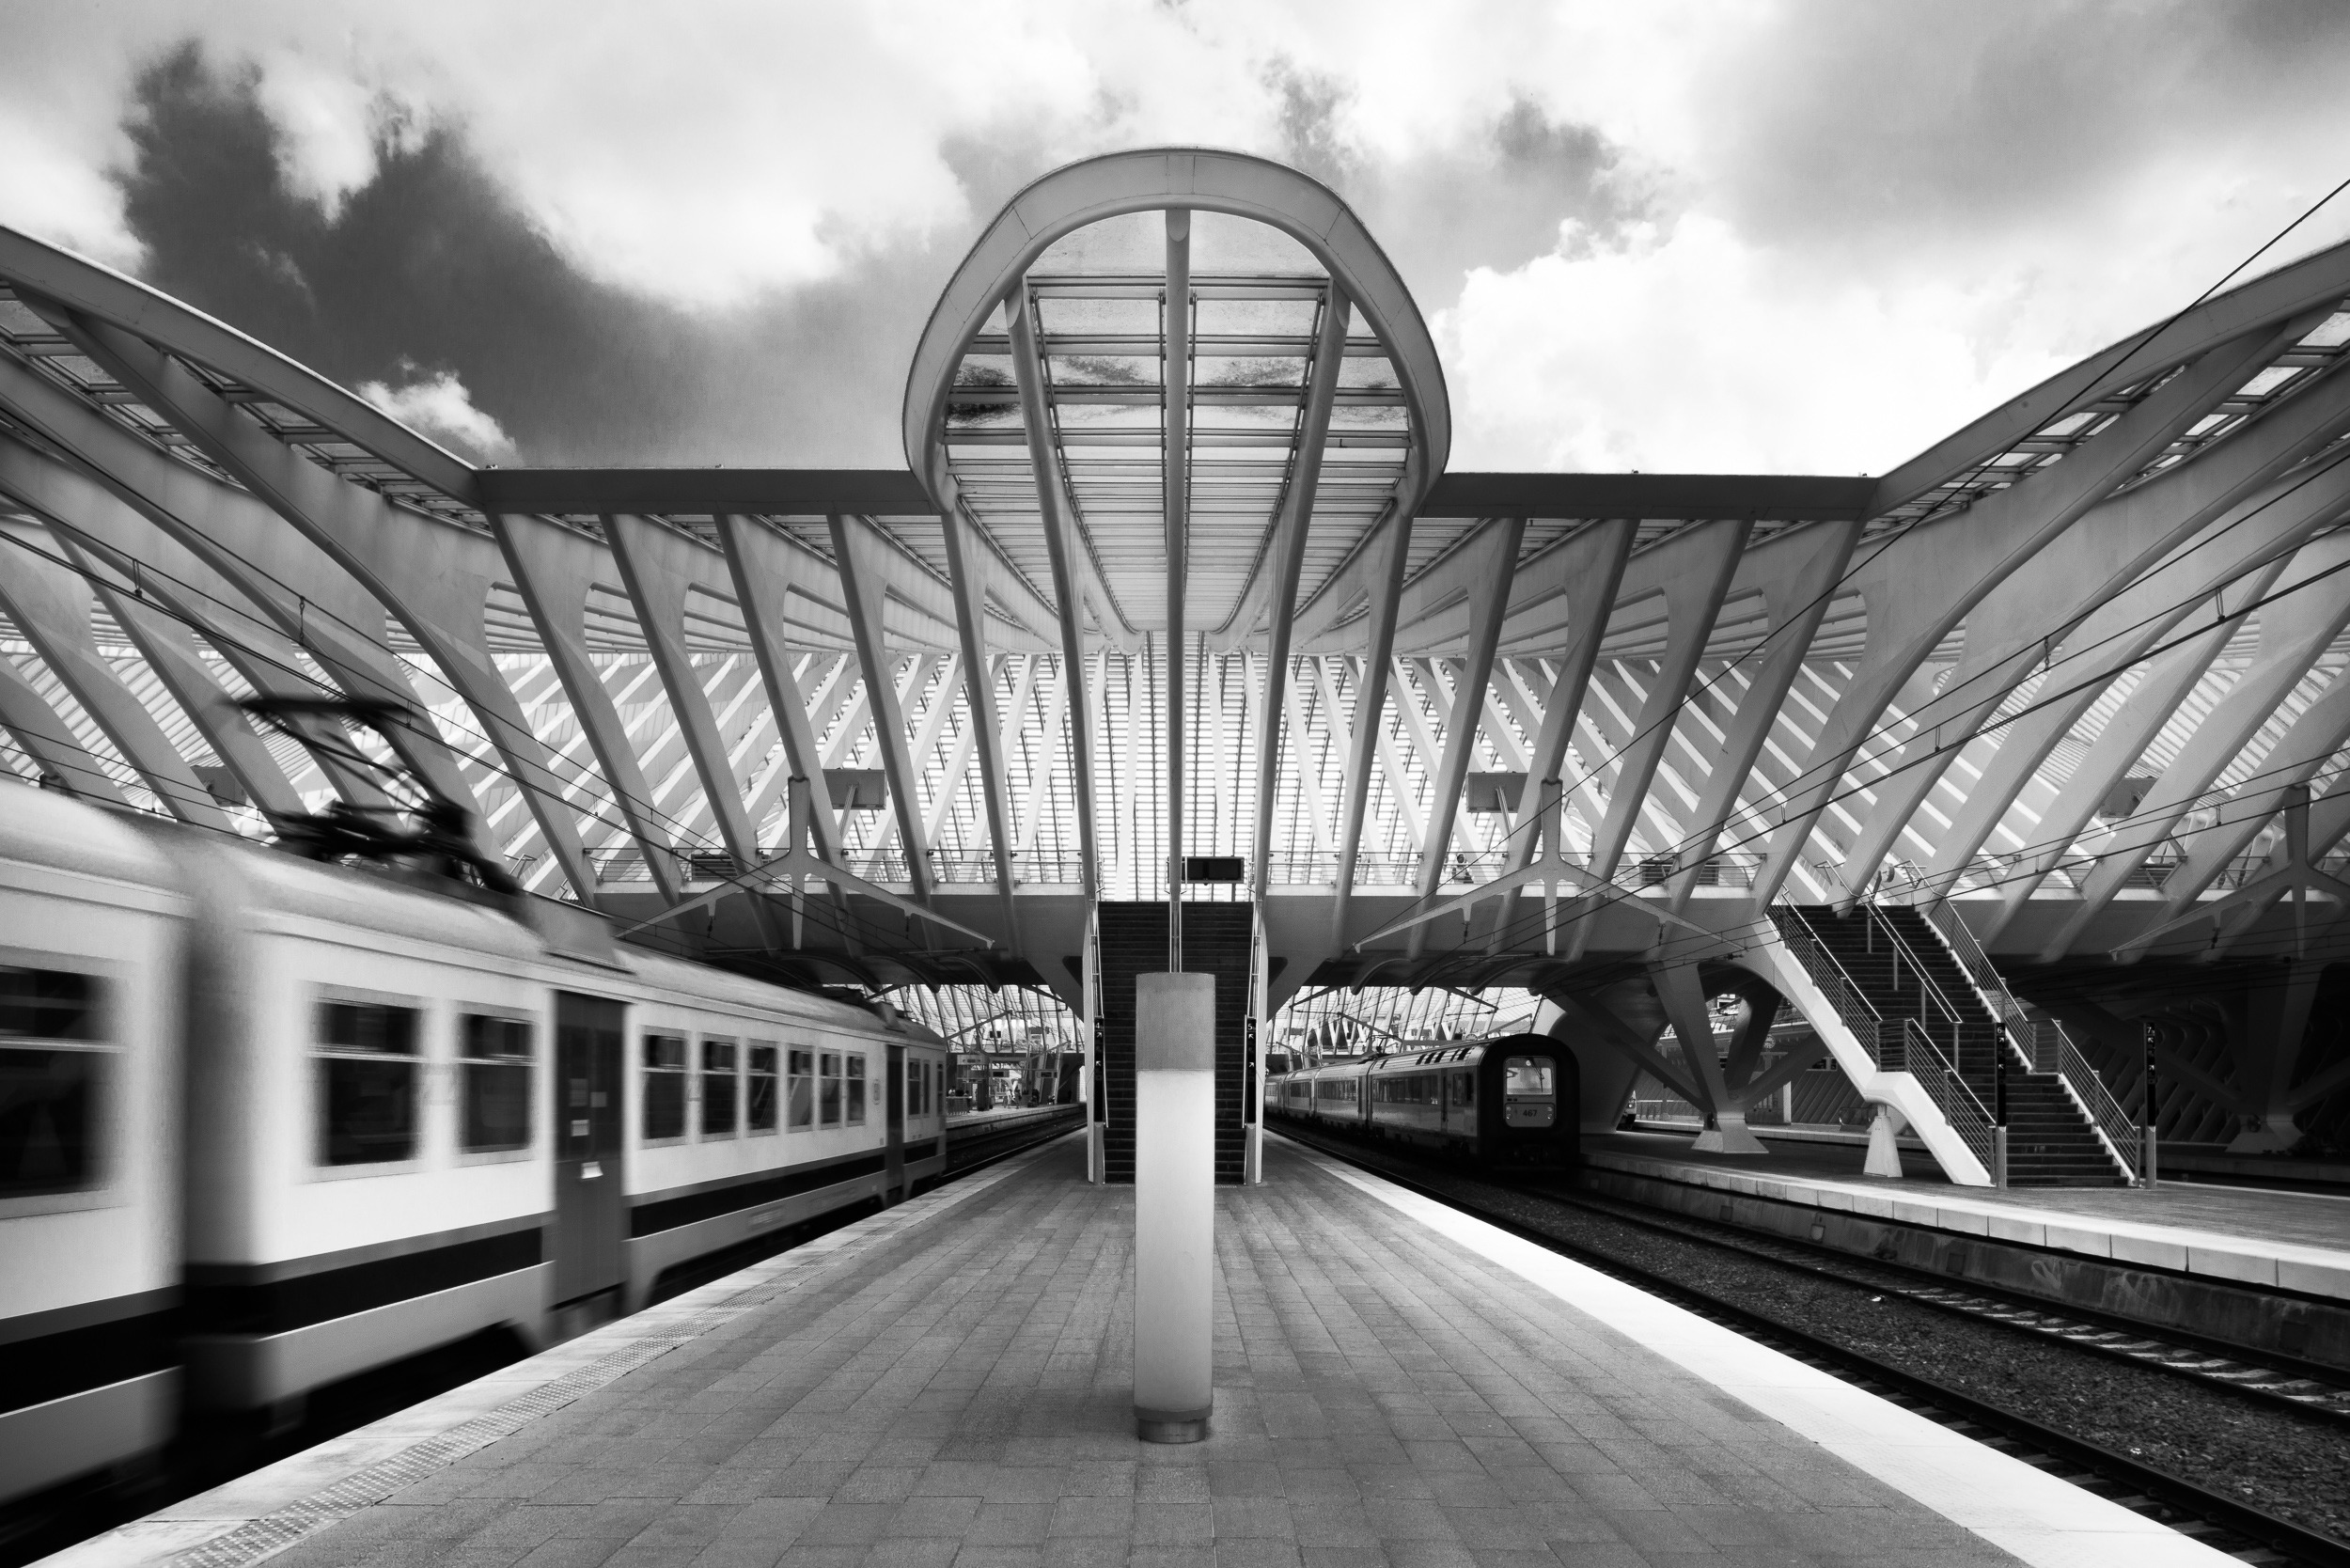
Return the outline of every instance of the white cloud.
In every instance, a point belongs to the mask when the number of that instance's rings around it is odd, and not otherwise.
[[[2004,290],[1968,290],[1927,280],[1879,288],[1861,278],[1812,276],[1800,259],[1754,248],[1712,215],[1689,212],[1663,230],[1649,227],[1623,246],[1576,258],[1543,257],[1512,273],[1474,272],[1459,306],[1434,321],[1447,357],[1456,430],[1452,463],[1463,468],[1749,472],[1874,472],[1963,423],[1989,404],[2060,367],[2060,357],[2024,347],[1984,357],[1968,326],[2013,301]]]
[[[476,407],[468,390],[454,372],[444,371],[434,375],[419,377],[396,387],[378,381],[364,382],[355,389],[362,399],[421,434],[455,447],[463,455],[490,463],[511,463],[517,455],[516,445],[494,417]]]
[[[266,51],[259,58],[255,98],[281,135],[277,163],[288,188],[320,206],[330,216],[339,212],[346,197],[368,182],[378,170],[377,141],[388,129],[385,93],[367,81],[363,70],[338,69],[300,52],[282,48]]]

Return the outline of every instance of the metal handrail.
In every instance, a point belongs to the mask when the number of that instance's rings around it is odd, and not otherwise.
[[[2059,1076],[2086,1114],[2127,1180],[2135,1183],[2140,1179],[2136,1161],[2127,1152],[2135,1143],[2138,1126],[2077,1047],[2060,1028]]]
[[[2030,1014],[2012,994],[1978,938],[1947,902],[1931,911],[1927,917],[1993,1011],[2009,1043],[2029,1073],[2054,1073],[2068,1090],[2129,1181],[2138,1181],[2136,1162],[2127,1152],[2136,1125],[2057,1019]]]
[[[1911,946],[1875,904],[1864,904],[1872,932],[1881,931],[1895,948],[1895,965],[1892,985],[1899,990],[1901,962],[1905,958],[1919,984],[1919,995],[1932,1000],[1950,1027],[1952,1055],[1956,1056],[1962,1015],[1928,971]]]
[[[1906,1068],[1931,1096],[1948,1122],[1989,1171],[1995,1165],[1994,1117],[1915,1017],[1903,1019],[1903,1043]],[[1919,1072],[1919,1064],[1906,1060],[1913,1050],[1920,1050],[1932,1062],[1930,1071]]]
[[[2035,1043],[2026,1031],[2038,1023],[2011,994],[1979,940],[1946,902],[1930,910],[1925,917],[1942,938],[2030,1070],[2038,1071]]]
[[[1872,1061],[1882,1070],[1882,1014],[1821,939],[1800,908],[1788,902],[1775,906],[1774,913],[1781,909],[1793,918],[1796,929],[1779,926],[1781,939],[1827,998],[1831,1006],[1868,1052]]]

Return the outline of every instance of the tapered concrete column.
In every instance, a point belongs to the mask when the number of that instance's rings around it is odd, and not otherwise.
[[[1213,1402],[1213,1285],[1214,1196],[1214,976],[1202,973],[1146,973],[1136,977],[1135,1187],[1136,1192],[1135,1379],[1134,1406],[1138,1436],[1147,1441],[1185,1444],[1206,1438]]]
[[[1906,1118],[1889,1105],[1879,1103],[1871,1125],[1864,1173],[1872,1176],[1899,1178],[1904,1175],[1900,1152],[1896,1139],[1906,1124]]]

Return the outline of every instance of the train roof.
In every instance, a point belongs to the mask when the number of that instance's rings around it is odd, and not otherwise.
[[[0,860],[12,861],[163,890],[180,891],[180,882],[167,854],[123,816],[60,792],[20,784],[0,788]]]
[[[611,940],[603,919],[591,911],[548,900],[509,900],[385,870],[317,863],[272,847],[159,819],[134,818],[55,792],[19,785],[0,800],[0,858],[178,895],[240,898],[270,913],[323,920],[356,932],[455,949],[476,963],[578,968],[583,985],[593,989],[592,970],[627,973],[639,985],[708,1005],[786,1012],[845,1030],[886,1030],[915,1042],[945,1043],[911,1016],[886,1016],[842,1000],[772,983]]]
[[[1420,1049],[1324,1064],[1318,1068],[1304,1068],[1277,1076],[1310,1077],[1320,1074],[1367,1075],[1477,1063],[1490,1049],[1529,1037],[1523,1033],[1505,1036],[1489,1036],[1474,1040],[1433,1043]],[[1535,1036],[1547,1042],[1550,1037]]]

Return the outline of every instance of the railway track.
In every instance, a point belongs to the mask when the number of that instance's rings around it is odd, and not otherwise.
[[[2092,1353],[2167,1372],[2200,1384],[2350,1424],[2350,1390],[2338,1372],[2306,1363],[2268,1363],[2247,1358],[2240,1350],[2210,1340],[2148,1334],[2140,1325],[2093,1313],[2051,1310],[2044,1303],[1983,1286],[1957,1289],[1929,1272],[1893,1262],[1863,1261],[1825,1247],[1809,1247],[1799,1240],[1760,1236],[1700,1217],[1645,1208],[1637,1203],[1536,1183],[1496,1182],[1496,1186],[1567,1204],[1666,1234],[1728,1248],[1777,1264],[1891,1294],[1927,1308],[2033,1334]]]
[[[2249,1564],[2350,1568],[2350,1544],[2018,1412],[1596,1247],[1558,1237],[1462,1190],[1465,1185],[1577,1210],[1694,1243],[1739,1252],[1858,1291],[1885,1290],[1817,1265],[1790,1246],[1785,1257],[1654,1220],[1653,1216],[1541,1185],[1455,1175],[1372,1148],[1283,1124],[1280,1135],[1419,1193],[1679,1305],[2080,1487],[2161,1522]],[[1944,1301],[1912,1297],[1918,1304],[2100,1356],[2128,1356],[2117,1347]],[[2277,1399],[2273,1386],[2203,1379],[2247,1398],[2289,1403],[2300,1412],[2342,1419],[2329,1407]],[[2186,1375],[2185,1367],[2130,1356],[2130,1359]]]

